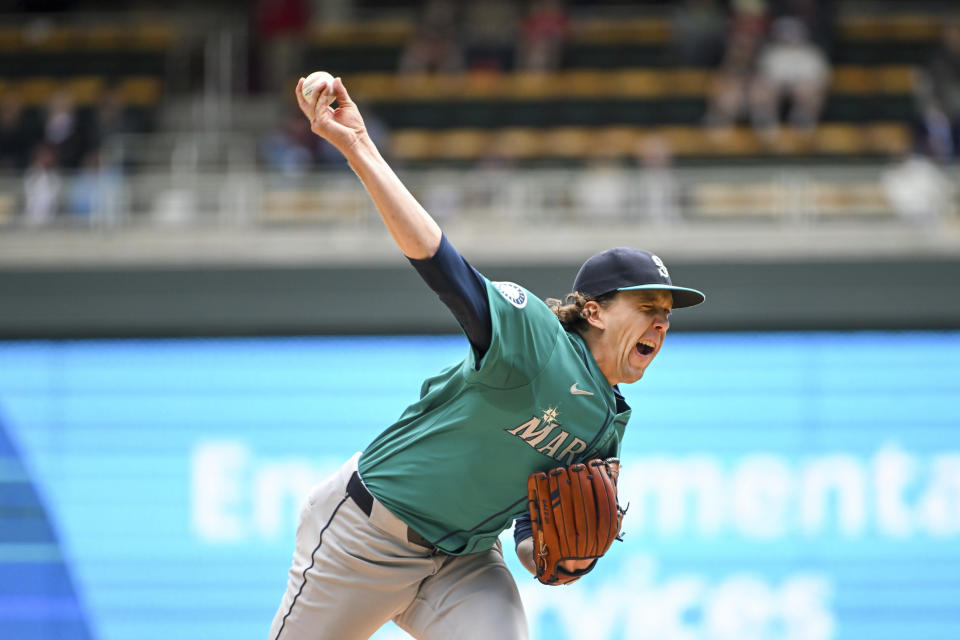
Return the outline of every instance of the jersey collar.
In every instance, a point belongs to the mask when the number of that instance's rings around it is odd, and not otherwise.
[[[584,362],[590,371],[591,375],[601,388],[609,389],[614,398],[617,415],[631,410],[624,398],[617,385],[609,385],[603,373],[581,335],[575,332],[568,331],[567,334],[571,341],[579,350]]]

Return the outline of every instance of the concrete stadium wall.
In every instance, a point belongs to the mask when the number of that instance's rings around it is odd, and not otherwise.
[[[235,268],[167,268],[47,270],[33,269],[0,269],[0,339],[81,337],[417,333],[456,332],[458,328],[448,312],[408,265],[401,263],[387,267]],[[673,330],[960,329],[960,260],[896,260],[847,262],[719,263],[671,263],[674,282],[703,289],[709,301],[699,309],[679,311],[673,317]],[[566,294],[577,266],[477,265],[491,279],[517,281],[542,297]]]

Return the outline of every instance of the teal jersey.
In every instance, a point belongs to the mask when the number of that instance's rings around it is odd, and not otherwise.
[[[580,335],[565,331],[555,315],[544,302],[515,283],[486,281],[492,325],[491,345],[478,364],[472,349],[464,359],[423,383],[419,401],[409,406],[398,419],[365,449],[359,463],[360,474],[368,488],[388,509],[447,554],[458,555],[489,549],[515,518],[527,512],[526,484],[529,473],[592,458],[618,455],[630,409],[617,413],[616,396]]]

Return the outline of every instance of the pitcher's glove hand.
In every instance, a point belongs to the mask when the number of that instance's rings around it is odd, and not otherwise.
[[[595,459],[588,462],[531,474],[528,479],[528,493],[537,577],[540,582],[550,585],[566,584],[574,581],[594,568],[598,558],[605,554],[614,540],[618,538],[624,511],[618,505],[616,481],[619,471],[619,460],[612,458],[607,460]],[[592,560],[587,568],[571,571],[566,569],[560,564],[568,560]]]

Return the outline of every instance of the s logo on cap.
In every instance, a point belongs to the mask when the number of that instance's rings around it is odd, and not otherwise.
[[[656,255],[651,254],[651,259],[658,268],[659,274],[665,278],[669,278],[669,274],[667,269],[663,261]]]

